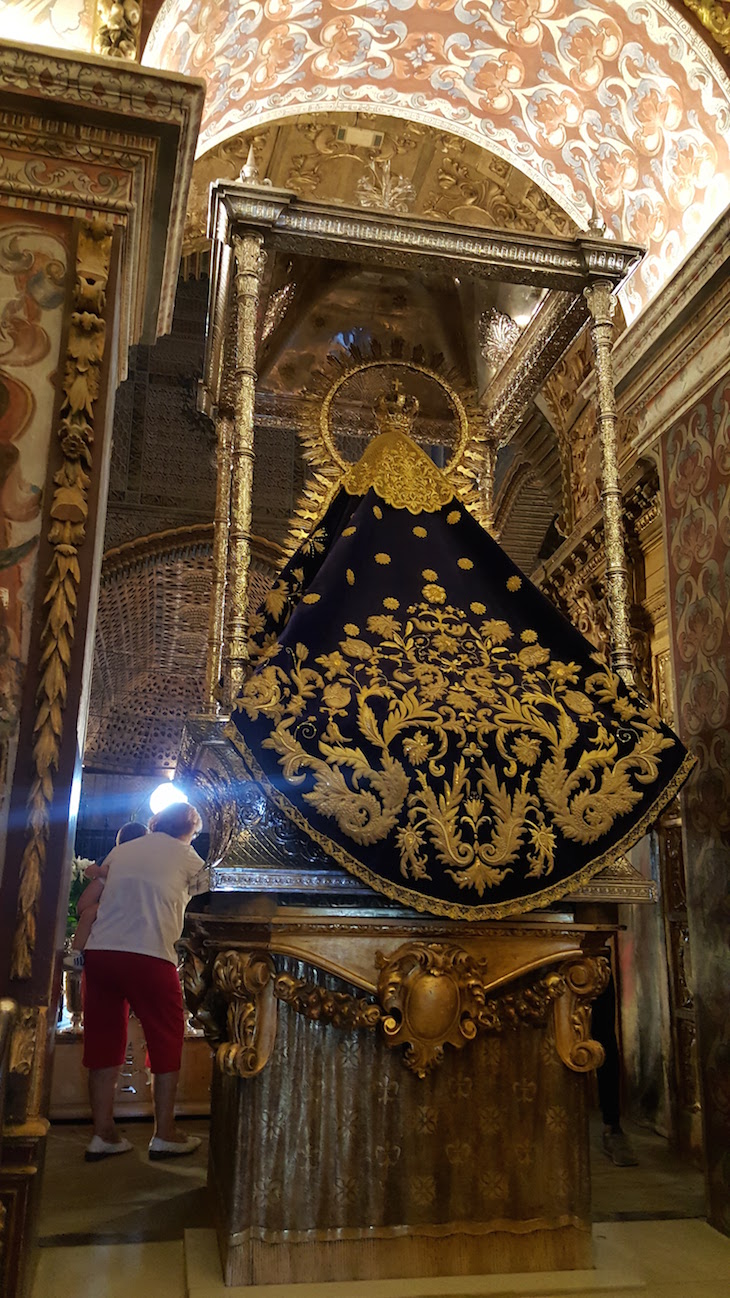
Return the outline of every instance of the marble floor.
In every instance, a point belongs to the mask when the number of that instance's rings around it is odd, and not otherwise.
[[[81,1157],[90,1133],[86,1125],[54,1125],[49,1145],[40,1222],[40,1246],[33,1298],[129,1298],[129,1294],[159,1298],[223,1298],[245,1293],[248,1298],[285,1298],[293,1289],[225,1289],[218,1277],[216,1248],[206,1195],[207,1123],[199,1120],[185,1122],[185,1129],[205,1137],[196,1155],[176,1163],[150,1163],[145,1156],[151,1125],[132,1121],[123,1127],[135,1150],[112,1163],[86,1164]],[[661,1139],[636,1127],[629,1129],[641,1161],[637,1168],[616,1169],[600,1149],[600,1127],[593,1131],[594,1271],[540,1275],[475,1277],[440,1280],[370,1282],[296,1287],[296,1298],[468,1298],[519,1295],[523,1298],[554,1298],[555,1294],[581,1298],[615,1292],[632,1298],[725,1298],[730,1291],[730,1242],[703,1222],[702,1178],[698,1172],[675,1159]]]

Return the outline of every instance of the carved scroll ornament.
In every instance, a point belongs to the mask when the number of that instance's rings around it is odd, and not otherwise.
[[[247,1077],[255,1076],[268,1063],[276,1033],[276,1009],[271,981],[274,970],[272,960],[267,954],[229,951],[218,954],[213,965],[213,986],[222,996],[226,1004],[226,1038],[217,1047],[216,1062],[222,1072]]]
[[[99,395],[107,327],[103,316],[113,237],[106,222],[95,221],[81,225],[77,247],[75,288],[62,381],[63,397],[58,435],[64,459],[55,476],[48,537],[53,549],[44,598],[46,618],[41,635],[39,660],[41,673],[36,695],[33,755],[35,771],[28,798],[28,840],[21,860],[17,922],[11,960],[11,978],[29,979],[36,939],[36,919],[46,858],[55,773],[58,769],[80,582],[79,550],[85,540],[94,430],[94,407]]]
[[[383,1008],[382,1028],[388,1045],[407,1044],[405,1062],[420,1078],[442,1061],[445,1044],[460,1049],[477,1035],[479,1010],[484,1002],[485,960],[477,960],[456,944],[413,943],[403,948],[389,961],[380,953],[375,961],[381,971],[377,995]]]
[[[264,1067],[274,1046],[277,999],[309,1020],[344,1030],[381,1030],[388,1047],[405,1046],[404,1063],[421,1079],[443,1061],[445,1046],[461,1049],[481,1033],[499,1033],[526,1025],[546,1026],[552,1012],[558,1056],[571,1071],[587,1072],[603,1063],[603,1048],[591,1038],[590,1004],[608,983],[609,965],[603,956],[574,957],[553,969],[536,971],[531,981],[488,996],[487,961],[455,943],[409,942],[387,957],[378,953],[375,964],[380,971],[376,999],[331,989],[314,980],[284,972],[275,974],[273,960],[267,953],[221,952],[215,959],[210,977],[206,963],[189,949],[183,975],[187,1002],[216,1052],[217,1066],[224,1072],[250,1078]]]
[[[555,1030],[557,1051],[564,1064],[573,1071],[587,1072],[601,1066],[605,1057],[603,1047],[591,1037],[591,1002],[607,988],[610,975],[609,961],[604,957],[586,957],[568,964],[560,971],[564,981],[564,992],[555,1003]]]

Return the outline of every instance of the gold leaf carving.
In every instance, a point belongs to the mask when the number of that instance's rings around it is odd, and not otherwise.
[[[221,1004],[216,1006],[216,999],[211,990],[211,967],[187,942],[183,943],[184,951],[181,980],[186,1003],[191,1013],[192,1020],[202,1029],[209,1044],[216,1049],[225,1038],[225,1002],[220,998]]]
[[[33,1065],[38,1028],[39,1014],[37,1008],[22,1008],[19,1013],[11,1038],[9,1060],[9,1071],[23,1076],[29,1076]]]
[[[310,1020],[331,1023],[338,1028],[364,1028],[371,1031],[376,1028],[381,1018],[380,1008],[375,1002],[343,992],[336,992],[303,979],[298,979],[287,973],[281,973],[275,978],[274,995]]]
[[[725,5],[709,0],[682,0],[686,7],[695,15],[725,53],[730,55],[730,13]]]
[[[227,1005],[226,1022],[226,1039],[217,1047],[216,1062],[222,1072],[243,1077],[255,1076],[265,1065],[272,1050],[276,1032],[276,1005],[272,989],[273,962],[266,953],[231,951],[222,952],[216,957],[213,967],[213,985],[222,995]]]
[[[555,1030],[557,1051],[564,1064],[573,1071],[585,1073],[601,1066],[605,1057],[603,1047],[591,1037],[591,1002],[606,989],[610,975],[609,961],[604,956],[587,956],[561,967],[560,972],[565,988],[564,993],[555,1003]]]
[[[383,1031],[389,1045],[407,1044],[405,1062],[420,1078],[442,1061],[445,1043],[460,1049],[477,1035],[477,1017],[482,1003],[486,961],[475,958],[457,944],[435,944],[413,943],[405,946],[389,960],[380,954],[375,959],[381,971],[378,987],[378,995],[384,1010]]]
[[[215,1050],[217,1066],[225,1073],[247,1078],[258,1074],[271,1057],[276,1031],[276,1000],[312,1022],[323,1023],[345,1032],[382,1030],[387,1047],[405,1047],[404,1062],[421,1079],[442,1062],[447,1044],[459,1050],[483,1033],[497,1034],[524,1026],[546,1027],[553,1013],[557,1054],[571,1071],[586,1072],[603,1062],[603,1050],[590,1036],[590,1003],[608,983],[609,967],[605,957],[586,955],[524,976],[516,972],[512,988],[493,988],[490,996],[487,958],[454,942],[409,941],[387,957],[379,952],[374,959],[379,973],[376,998],[324,986],[315,978],[297,977],[288,972],[276,972],[270,952],[226,950],[212,958],[188,944],[182,977],[187,1003]]]
[[[138,56],[141,13],[141,0],[97,0],[95,17],[94,48],[96,53],[112,58],[135,60]]]
[[[96,221],[82,224],[77,244],[74,310],[71,316],[63,383],[63,400],[58,434],[65,461],[55,475],[48,538],[53,548],[44,601],[46,616],[40,643],[40,680],[37,688],[33,754],[35,773],[28,799],[28,840],[21,860],[18,913],[11,960],[11,978],[29,979],[36,939],[36,919],[49,832],[49,813],[54,791],[54,776],[58,766],[76,617],[80,574],[78,552],[85,539],[88,513],[87,495],[90,479],[94,403],[98,397],[105,340],[105,322],[101,315],[86,309],[93,302],[103,305],[110,262],[112,238],[107,224]]]

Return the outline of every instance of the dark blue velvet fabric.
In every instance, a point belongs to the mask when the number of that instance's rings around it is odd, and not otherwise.
[[[371,489],[364,498],[339,492],[322,521],[284,570],[252,628],[256,664],[228,728],[254,778],[292,819],[337,861],[374,888],[406,904],[458,918],[496,917],[554,902],[629,847],[648,827],[690,770],[685,749],[642,698],[606,669],[593,650],[456,500],[433,514],[388,507]]]

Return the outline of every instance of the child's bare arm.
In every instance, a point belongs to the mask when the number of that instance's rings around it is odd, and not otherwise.
[[[106,879],[108,874],[108,863],[105,861],[98,865],[94,862],[85,868],[84,877],[90,881],[94,881],[100,879]]]
[[[104,884],[103,879],[99,878],[89,883],[79,897],[76,908],[78,917],[91,906],[98,905],[103,891]]]

